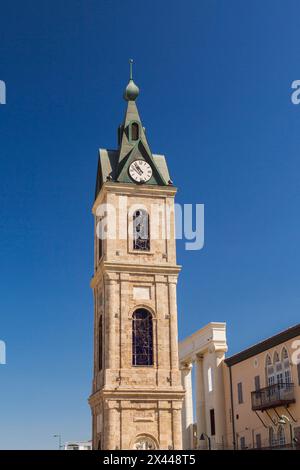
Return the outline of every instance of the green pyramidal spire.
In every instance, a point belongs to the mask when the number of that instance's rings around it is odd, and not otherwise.
[[[112,181],[125,183],[138,184],[130,177],[129,168],[132,163],[138,160],[144,161],[151,167],[152,175],[150,179],[142,183],[148,185],[158,185],[163,186],[171,184],[169,173],[165,158],[163,155],[152,154],[151,150],[147,141],[145,130],[142,124],[136,104],[136,100],[139,95],[139,89],[133,79],[133,59],[129,61],[130,67],[129,82],[125,89],[123,96],[127,104],[127,106],[123,123],[118,130],[118,150],[100,149],[100,156],[98,166],[96,189],[96,198],[102,186],[107,181]]]
[[[145,131],[143,127],[135,101],[139,94],[139,87],[134,83],[132,69],[133,61],[131,58],[130,63],[130,75],[129,82],[124,92],[124,98],[127,102],[127,107],[124,120],[122,125],[119,129],[119,154],[117,174],[117,180],[120,182],[132,182],[128,173],[128,169],[131,163],[136,160],[144,160],[151,166],[153,173],[152,177],[147,184],[154,184],[165,185],[169,183],[163,177],[155,162],[146,138]]]

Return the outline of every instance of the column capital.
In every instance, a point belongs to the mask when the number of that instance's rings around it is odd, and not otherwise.
[[[118,401],[112,400],[105,400],[104,404],[104,408],[108,410],[109,408],[109,410],[114,409],[119,409],[120,406]]]
[[[172,284],[176,286],[178,280],[178,276],[170,275],[169,274],[168,279],[169,284]]]
[[[181,362],[180,365],[180,370],[183,371],[188,371],[192,370],[193,366],[193,365],[192,361],[187,361],[189,362]]]
[[[104,272],[104,278],[107,283],[111,283],[113,284],[120,279],[119,278],[119,277],[117,273],[110,273],[106,272],[105,274]]]
[[[172,404],[172,409],[173,413],[174,411],[178,411],[181,412],[182,408],[182,401],[173,401]]]
[[[194,354],[192,357],[192,362],[199,363],[199,364],[203,362],[203,355],[201,354]]]
[[[222,343],[213,343],[209,345],[208,351],[210,354],[214,354],[216,357],[221,358],[227,351],[227,345]]]

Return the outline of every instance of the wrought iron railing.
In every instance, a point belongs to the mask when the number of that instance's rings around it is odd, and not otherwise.
[[[261,410],[271,408],[282,405],[286,405],[295,402],[294,389],[294,383],[277,383],[267,387],[251,392],[252,410]]]

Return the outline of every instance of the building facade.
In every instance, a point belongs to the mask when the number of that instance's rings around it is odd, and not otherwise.
[[[182,374],[182,382],[186,392],[184,400],[182,412],[183,434],[183,449],[204,449],[209,445],[213,449],[222,449],[225,445],[225,396],[223,370],[225,355],[227,350],[226,335],[226,323],[212,322],[179,343],[179,350],[180,366]],[[192,385],[192,373],[194,369],[195,386]],[[196,423],[194,423],[194,407],[196,416]],[[193,398],[193,388],[195,393]]]
[[[70,442],[66,442],[63,447],[65,451],[66,450],[92,450],[92,441],[68,441]]]
[[[91,284],[94,294],[94,374],[92,394],[89,399],[93,420],[93,449],[182,449],[181,411],[184,392],[179,371],[176,287],[180,267],[176,263],[174,212],[174,200],[176,189],[171,182],[165,156],[152,154],[136,105],[136,98],[140,92],[131,77],[124,95],[127,105],[124,121],[118,130],[118,150],[100,149],[96,188],[96,196],[93,208],[95,220],[95,271]]]
[[[227,445],[236,449],[285,448],[300,448],[300,366],[298,362],[300,358],[300,325],[296,325],[245,350],[225,360],[224,367],[224,379],[226,410],[225,410]]]
[[[272,448],[300,449],[300,324],[288,329],[226,359],[224,354],[227,350],[226,335],[226,325],[222,323],[210,323],[180,343],[179,350],[182,379],[186,393],[183,409],[183,449],[203,448],[222,449],[255,449]],[[192,387],[192,370],[195,366],[195,387]],[[194,408],[196,412],[196,426],[193,414]],[[191,395],[194,389],[194,401]]]

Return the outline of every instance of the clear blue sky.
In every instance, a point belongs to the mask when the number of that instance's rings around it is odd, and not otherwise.
[[[93,308],[89,284],[93,267],[93,223],[91,212],[95,182],[98,148],[116,146],[116,130],[123,117],[125,105],[121,95],[128,78],[128,57],[135,58],[135,79],[141,90],[138,105],[152,151],[166,154],[174,183],[179,187],[178,202],[205,204],[205,248],[198,252],[185,251],[182,242],[178,242],[178,260],[183,267],[178,290],[180,338],[211,321],[227,321],[230,354],[299,321],[300,299],[299,209],[300,197],[300,106],[291,105],[291,81],[300,79],[299,2],[272,0],[211,0],[165,1],[43,0],[0,2],[0,79],[7,83],[7,106],[0,106],[0,215],[0,338],[7,342],[7,366],[0,366],[0,448],[53,448],[56,444],[51,435],[60,432],[65,440],[90,438],[90,412],[86,401],[91,389]]]

